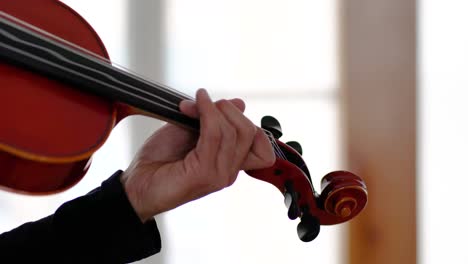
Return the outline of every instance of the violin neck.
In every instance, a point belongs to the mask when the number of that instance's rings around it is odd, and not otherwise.
[[[117,67],[112,66],[110,62],[74,45],[56,37],[52,38],[40,33],[37,29],[33,30],[26,23],[19,21],[0,11],[0,59],[70,84],[75,88],[114,101],[121,102],[161,117],[167,121],[197,129],[199,128],[199,121],[188,117],[179,111],[179,102],[185,99],[193,100],[189,96],[165,86],[151,82]]]

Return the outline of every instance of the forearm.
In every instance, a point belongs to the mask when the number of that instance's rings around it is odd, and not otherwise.
[[[9,232],[0,235],[0,255],[5,259],[11,259],[16,261],[30,259],[36,262],[49,261],[59,261],[63,263],[78,262],[87,263],[101,261],[108,263],[119,263],[130,262],[147,257],[159,252],[161,245],[159,233],[154,218],[142,224],[140,219],[134,211],[119,180],[120,171],[106,181],[98,188],[86,195],[64,204],[52,215],[35,222],[27,223]]]

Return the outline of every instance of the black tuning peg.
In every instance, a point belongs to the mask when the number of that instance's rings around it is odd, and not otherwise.
[[[279,139],[282,135],[282,130],[279,121],[274,118],[275,117],[269,116],[264,116],[261,120],[261,127],[266,130],[272,133],[275,139]]]
[[[290,142],[286,142],[286,144],[293,148],[295,150],[301,155],[302,155],[303,151],[302,153],[302,148],[300,144],[296,141],[288,141]]]
[[[304,242],[309,242],[313,240],[317,237],[320,232],[320,223],[318,219],[308,213],[304,213],[302,217],[300,222],[297,227],[297,232],[300,239]]]
[[[284,202],[286,206],[288,209],[288,217],[292,220],[293,220],[300,216],[301,213],[298,201],[299,196],[297,192],[294,191],[292,182],[288,180],[285,184],[285,188],[286,190],[284,194]]]

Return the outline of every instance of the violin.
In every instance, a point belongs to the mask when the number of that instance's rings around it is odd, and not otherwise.
[[[178,106],[181,100],[192,98],[174,89],[148,80],[112,65],[104,45],[95,31],[79,14],[58,0],[0,0],[0,82],[2,102],[0,106],[0,169],[0,187],[6,190],[29,194],[48,194],[62,191],[76,184],[86,173],[91,164],[91,157],[104,143],[117,123],[127,116],[138,114],[149,116],[194,130],[199,130],[199,121],[186,116],[180,112]],[[284,196],[288,217],[292,219],[301,218],[297,230],[300,240],[307,242],[316,238],[320,230],[320,225],[331,225],[346,222],[360,213],[367,203],[367,189],[363,180],[349,171],[336,171],[328,174],[321,180],[321,194],[317,192],[312,184],[311,176],[301,156],[302,150],[298,142],[283,143],[278,139],[283,135],[279,122],[271,116],[265,116],[260,125],[269,138],[276,155],[276,162],[272,167],[258,170],[245,171],[248,175],[274,185]]]

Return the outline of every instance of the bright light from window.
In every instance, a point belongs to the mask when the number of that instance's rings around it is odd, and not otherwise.
[[[193,1],[187,0],[167,1],[167,49],[169,78],[175,87],[183,87],[187,89],[194,89],[198,87],[209,87],[217,91],[230,92],[234,94],[263,93],[267,94],[276,93],[321,91],[335,88],[337,79],[336,70],[336,56],[337,38],[335,1],[284,0],[280,1],[263,0],[259,1],[239,0],[224,1],[210,0]]]
[[[284,0],[280,1],[260,1],[172,0],[165,3],[166,9],[162,12],[166,18],[164,37],[166,41],[165,50],[168,85],[187,91],[193,91],[199,87],[206,87],[217,97],[243,97],[247,102],[247,115],[257,124],[263,115],[275,115],[283,125],[284,141],[297,140],[302,144],[305,159],[312,174],[315,187],[319,188],[320,178],[331,170],[339,169],[338,154],[339,150],[337,101],[334,95],[337,82],[336,50],[337,40],[335,1]],[[307,244],[299,241],[296,234],[297,221],[291,221],[287,218],[282,195],[270,185],[253,179],[242,173],[234,186],[166,213],[158,221],[164,239],[162,255],[166,264],[185,263],[287,263],[297,262],[342,263],[342,258],[339,237],[343,226],[322,227],[321,234],[314,242]],[[87,192],[97,186],[115,170],[125,168],[129,161],[128,128],[125,123],[116,128],[107,143],[94,157],[94,165],[86,177],[74,189],[59,195],[39,198],[0,193],[0,205],[2,210],[1,231],[6,231],[23,222],[37,219],[51,213],[63,202]],[[69,4],[85,17],[101,36],[114,62],[127,65],[127,50],[125,38],[127,34],[126,0],[77,1],[66,0]]]
[[[206,87],[217,98],[241,97],[247,101],[246,115],[259,125],[262,115],[276,116],[283,126],[283,141],[295,140],[300,142],[304,150],[304,158],[309,164],[315,187],[319,190],[321,177],[332,170],[339,169],[338,154],[338,124],[337,101],[334,95],[337,82],[336,48],[337,40],[335,1],[303,1],[299,0],[267,1],[234,0],[230,1],[203,0],[198,1],[176,0],[166,2],[166,35],[167,81],[170,86],[192,92],[199,87]],[[229,188],[178,208],[165,214],[164,219],[166,241],[165,262],[170,264],[183,263],[288,263],[308,261],[320,263],[341,263],[343,257],[339,239],[342,226],[322,227],[321,235],[314,242],[307,244],[300,241],[296,234],[297,221],[291,221],[287,218],[282,195],[271,185],[256,180],[242,173],[235,184]]]
[[[466,151],[468,147],[468,124],[467,120],[468,106],[467,102],[468,98],[468,36],[466,32],[468,3],[464,1],[450,0],[446,1],[420,1],[420,66],[419,73],[420,84],[419,163],[419,238],[419,257],[420,263],[427,264],[446,263],[457,264],[467,263],[468,255],[466,248],[468,213],[465,209],[466,197],[466,187],[468,183],[468,176],[466,167],[467,159]]]

